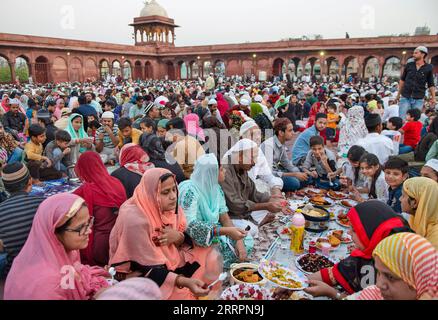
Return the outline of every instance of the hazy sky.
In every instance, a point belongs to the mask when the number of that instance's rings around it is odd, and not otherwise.
[[[417,26],[429,25],[433,34],[438,34],[438,0],[310,0],[270,0],[266,1],[258,0],[157,0],[181,28],[176,30],[177,46],[266,41],[275,41],[280,39],[305,35],[321,34],[326,38],[343,38],[347,30],[351,37],[361,37],[414,32]],[[132,27],[127,26],[139,15],[145,0],[0,0],[3,12],[0,22],[0,32],[44,36],[125,44],[133,44]]]

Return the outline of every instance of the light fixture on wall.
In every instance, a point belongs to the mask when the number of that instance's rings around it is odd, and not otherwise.
[[[72,54],[69,52],[67,52],[67,56],[70,56]]]
[[[196,58],[199,60],[202,58],[199,56]]]
[[[254,59],[257,58],[257,54],[253,54],[253,57]]]
[[[402,54],[405,55],[407,54],[407,51],[403,51]]]
[[[126,59],[125,58],[125,56],[122,56],[122,60]]]
[[[323,51],[321,51],[320,54],[321,57],[325,56],[325,52]]]

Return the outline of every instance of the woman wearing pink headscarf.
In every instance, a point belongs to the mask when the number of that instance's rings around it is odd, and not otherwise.
[[[199,125],[199,117],[196,113],[192,113],[187,115],[183,118],[185,125],[188,134],[196,138],[201,141],[205,141],[205,135],[203,130]]]
[[[56,101],[56,107],[54,113],[53,111],[53,115],[56,119],[56,121],[60,119],[61,119],[62,115],[62,109],[65,108],[65,103],[64,99],[61,99],[61,98]]]
[[[110,276],[104,269],[96,267],[92,268],[81,264],[79,250],[87,248],[93,222],[85,204],[85,200],[76,195],[64,193],[49,198],[41,204],[35,216],[28,239],[21,251],[14,261],[10,272],[6,280],[4,296],[5,300],[91,300],[98,291],[109,286],[105,278]]]
[[[229,109],[229,105],[227,101],[226,101],[221,93],[217,93],[216,96],[216,98],[218,109],[220,113],[221,117],[223,117],[228,110]]]

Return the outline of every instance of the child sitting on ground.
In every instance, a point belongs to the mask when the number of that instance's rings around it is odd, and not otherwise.
[[[387,203],[389,196],[388,186],[385,179],[385,175],[383,171],[382,167],[377,156],[371,153],[367,153],[360,159],[360,169],[362,174],[367,177],[367,181],[364,193],[368,193],[368,199],[377,199],[383,202]],[[351,187],[349,191],[353,193],[353,200],[361,203],[369,200],[363,198],[360,191],[356,187]]]
[[[62,178],[62,173],[54,168],[53,168],[51,160],[47,157],[42,155],[43,153],[43,144],[46,140],[46,136],[45,129],[39,125],[31,125],[29,129],[30,142],[27,143],[24,150],[28,168],[34,184],[41,185],[41,181],[54,180]]]
[[[349,187],[353,186],[361,193],[367,192],[364,188],[366,187],[366,183],[367,179],[362,173],[360,169],[360,161],[362,157],[366,152],[364,148],[360,146],[352,146],[349,150],[347,156],[348,162],[345,162],[340,170],[342,171],[338,173],[342,175],[340,181],[342,185]]]
[[[399,158],[395,157],[391,157],[386,163],[384,167],[385,180],[389,187],[388,194],[389,198],[387,204],[393,208],[395,212],[401,214],[402,212],[401,204],[400,200],[402,193],[404,181],[406,181],[409,177],[408,170],[409,172],[409,164],[405,161]]]
[[[325,148],[323,138],[320,136],[315,136],[310,139],[310,146],[311,150],[309,151],[305,160],[302,166],[302,170],[314,179],[314,183],[318,188],[327,189],[340,190],[340,184],[338,179],[336,179],[336,155],[331,151]],[[315,167],[315,170],[310,170]]]
[[[407,111],[406,118],[407,122],[402,129],[398,130],[404,135],[404,143],[400,147],[400,154],[405,154],[414,151],[421,139],[421,133],[423,125],[419,120],[421,117],[421,111],[417,109],[412,109]]]
[[[403,126],[403,119],[399,117],[393,117],[388,120],[388,121],[386,126],[388,130],[383,130],[381,134],[389,138],[393,141],[394,149],[394,154],[397,155],[399,154],[399,149],[402,136],[402,135],[399,131]]]
[[[71,157],[70,159],[71,150],[68,146],[71,141],[71,137],[68,132],[62,130],[58,130],[55,135],[55,140],[50,142],[46,147],[44,153],[45,155],[52,163],[53,168],[67,175],[67,170],[72,164]]]

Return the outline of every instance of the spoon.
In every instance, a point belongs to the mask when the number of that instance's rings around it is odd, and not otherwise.
[[[226,280],[228,276],[228,274],[227,273],[224,273],[220,274],[218,279],[209,285],[208,288],[209,290],[220,281],[222,282]]]

